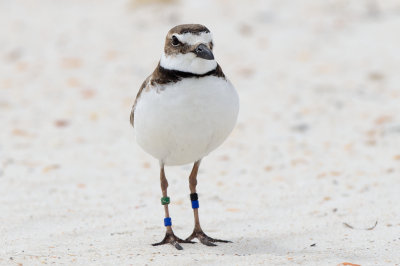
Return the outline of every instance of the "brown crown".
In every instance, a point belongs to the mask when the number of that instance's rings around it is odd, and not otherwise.
[[[172,28],[168,33],[168,35],[177,34],[182,34],[186,33],[199,34],[203,32],[207,32],[206,33],[210,32],[208,28],[203,25],[199,24],[181,24],[183,25],[178,25]]]

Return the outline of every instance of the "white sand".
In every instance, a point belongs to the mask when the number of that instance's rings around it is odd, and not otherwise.
[[[0,264],[9,265],[66,264],[139,265],[148,264],[171,265],[257,265],[303,264],[308,265],[335,265],[345,262],[366,265],[399,265],[400,260],[400,4],[397,0],[371,1],[191,1],[162,4],[157,1],[150,5],[143,1],[10,1],[0,1]],[[213,237],[229,239],[234,243],[211,248],[200,244],[184,245],[184,251],[174,250],[172,246],[153,247],[149,244],[162,240],[164,233],[157,163],[134,143],[134,133],[129,123],[130,108],[140,84],[154,68],[161,53],[165,33],[174,25],[188,22],[204,23],[214,32],[216,58],[239,91],[241,102],[240,122],[227,142],[203,161],[199,177],[200,215],[204,231]],[[193,225],[187,180],[189,166],[167,168],[172,203],[170,209],[176,234],[183,238],[191,233]],[[378,219],[378,225],[372,230],[362,230],[373,225]],[[345,228],[344,221],[357,229]]]

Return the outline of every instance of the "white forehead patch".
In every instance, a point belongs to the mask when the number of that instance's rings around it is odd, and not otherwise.
[[[180,34],[174,34],[178,39],[181,42],[185,44],[194,45],[200,43],[208,43],[212,41],[212,34],[209,32],[202,32],[199,34],[188,33]]]

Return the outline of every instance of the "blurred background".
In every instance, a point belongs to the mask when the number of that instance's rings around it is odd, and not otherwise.
[[[367,265],[400,263],[398,254],[400,239],[400,71],[400,2],[396,0],[266,1],[185,1],[181,0],[51,1],[2,1],[0,8],[0,264],[38,264],[42,263],[89,264],[276,264],[336,264],[349,262]],[[134,142],[134,132],[129,123],[130,110],[140,85],[156,66],[163,48],[165,35],[171,27],[183,23],[205,24],[213,32],[216,59],[239,92],[241,107],[238,124],[231,136],[220,148],[204,159],[200,171],[198,191],[201,198],[201,217],[203,228],[211,237],[230,239],[235,243],[211,248],[200,245],[185,245],[182,253],[169,246],[155,248],[149,245],[164,237],[163,210],[159,202],[160,194],[158,162],[145,153]],[[187,180],[191,166],[166,168],[169,183],[170,209],[176,233],[181,239],[190,235],[193,224]]]

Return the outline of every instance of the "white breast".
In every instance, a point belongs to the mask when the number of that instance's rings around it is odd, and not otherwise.
[[[229,81],[213,76],[207,76],[200,78],[187,78],[175,83],[170,83],[163,86],[153,87],[147,91],[143,91],[136,105],[134,125],[137,143],[147,152],[167,165],[178,165],[190,163],[200,159],[219,146],[225,140],[232,130],[236,122],[239,108],[239,104],[237,92]]]

